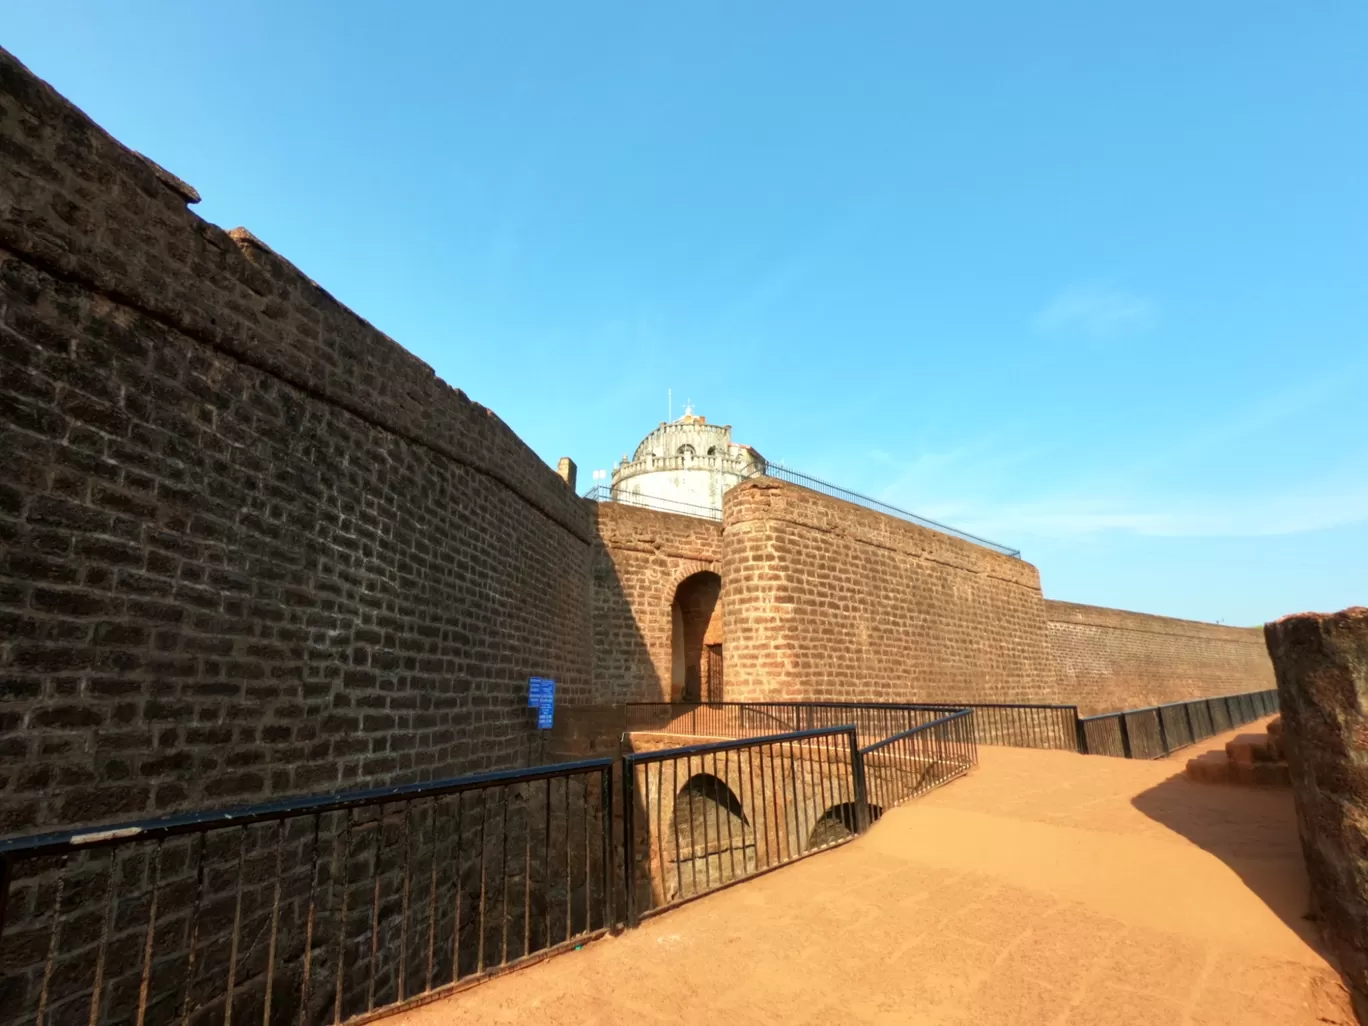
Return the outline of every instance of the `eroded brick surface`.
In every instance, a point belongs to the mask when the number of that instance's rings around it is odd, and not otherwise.
[[[721,570],[722,526],[713,521],[613,503],[596,504],[596,522],[599,538],[593,557],[594,651],[594,694],[597,702],[678,700],[681,689],[672,685],[672,606],[679,584],[695,573]],[[725,594],[713,612],[720,625]]]
[[[1356,607],[1333,614],[1298,614],[1266,625],[1267,646],[1276,670],[1282,713],[1282,736],[1296,800],[1298,823],[1316,913],[1355,994],[1360,1018],[1368,1022],[1368,608]]]
[[[1050,648],[1055,665],[1060,701],[1078,705],[1085,715],[1190,699],[1270,689],[1274,686],[1273,670],[1259,629],[1232,627],[1072,603],[1047,600],[1045,604]]]
[[[592,534],[586,506],[496,417],[437,379],[432,370],[336,302],[293,267],[242,232],[227,234],[195,217],[145,160],[122,147],[0,50],[0,447],[0,834],[356,784],[430,777],[524,762],[533,731],[525,697],[528,674],[555,675],[565,701],[587,700],[590,674],[589,556]]]
[[[725,672],[728,698],[746,700],[798,698],[883,701],[950,700],[1050,702],[1056,695],[1037,570],[1029,563],[787,483],[760,478],[732,488],[724,498],[723,599],[725,606]]]

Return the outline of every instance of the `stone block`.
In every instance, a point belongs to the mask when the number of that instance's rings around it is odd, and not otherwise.
[[[1266,642],[1275,667],[1281,702],[1283,732],[1315,913],[1353,992],[1359,1017],[1368,1022],[1368,608],[1356,607],[1332,614],[1297,614],[1266,625]]]

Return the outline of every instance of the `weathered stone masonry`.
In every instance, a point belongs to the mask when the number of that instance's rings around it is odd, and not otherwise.
[[[594,701],[605,703],[678,699],[672,689],[672,602],[679,584],[695,573],[721,570],[722,528],[714,521],[614,503],[594,504],[599,541],[593,557],[594,631]]]
[[[1052,702],[1056,696],[1038,574],[1029,563],[803,488],[765,477],[731,488],[724,500],[723,586],[727,696],[739,700],[802,698],[830,700]]]
[[[532,732],[524,695],[528,674],[553,673],[567,702],[587,700],[590,675],[589,556],[593,533],[586,506],[490,411],[473,403],[243,230],[226,233],[186,210],[187,188],[117,142],[0,50],[0,733],[0,833],[363,783],[416,779],[519,762]]]
[[[1191,698],[1274,688],[1272,667],[1259,628],[1240,628],[1047,600],[1048,633],[1061,702],[1076,704],[1086,714],[1172,702]]]
[[[241,228],[227,234],[186,210],[194,190],[115,141],[0,50],[0,833],[294,793],[466,772],[542,757],[524,700],[528,675],[555,675],[562,708],[681,697],[679,646],[723,645],[726,698],[1074,702],[1091,712],[1266,686],[1269,664],[1247,631],[1044,601],[1031,564],[771,478],[747,481],[726,493],[723,523],[574,497],[570,464],[559,477],[503,425]]]
[[[1355,607],[1332,614],[1302,613],[1265,625],[1267,648],[1275,665],[1289,765],[1314,912],[1352,992],[1360,1021],[1368,1023],[1368,608]]]

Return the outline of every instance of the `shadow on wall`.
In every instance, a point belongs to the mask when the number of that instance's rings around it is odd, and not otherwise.
[[[1312,948],[1324,955],[1326,951],[1314,922],[1309,919],[1309,887],[1298,836],[1295,810],[1291,790],[1280,788],[1250,788],[1195,782],[1180,773],[1136,796],[1131,802],[1140,812],[1184,837],[1224,862],[1272,911]]]
[[[593,702],[597,704],[660,699],[669,693],[661,679],[634,613],[632,600],[617,569],[604,546],[600,543],[594,545],[591,557],[593,620],[593,645],[594,673]]]

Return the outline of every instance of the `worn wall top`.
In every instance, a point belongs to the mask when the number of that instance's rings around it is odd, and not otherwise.
[[[724,496],[723,584],[726,692],[733,699],[932,700],[1050,702],[1055,692],[1037,570],[1028,563],[935,531],[769,477],[739,484]]]

